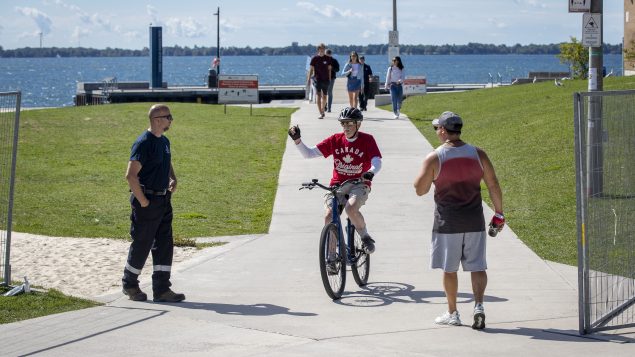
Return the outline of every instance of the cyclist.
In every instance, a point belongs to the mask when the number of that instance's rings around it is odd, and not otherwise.
[[[343,133],[337,133],[325,139],[313,147],[308,147],[302,142],[299,125],[292,126],[288,131],[289,136],[293,139],[298,149],[304,158],[328,157],[333,155],[334,167],[330,185],[340,184],[347,180],[361,178],[362,182],[356,184],[348,183],[341,188],[340,192],[349,197],[344,207],[345,211],[362,239],[362,248],[369,254],[374,252],[375,248],[374,241],[368,233],[365,221],[360,209],[366,202],[370,189],[372,178],[381,170],[381,154],[373,136],[359,131],[363,118],[361,111],[352,107],[346,107],[341,111],[338,119],[343,129]],[[329,192],[325,198],[325,225],[331,221],[332,213],[332,196]]]

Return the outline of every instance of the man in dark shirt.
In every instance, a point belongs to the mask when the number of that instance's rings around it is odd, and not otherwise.
[[[326,55],[331,58],[331,76],[327,93],[328,98],[327,99],[326,111],[330,113],[332,105],[333,97],[333,91],[334,85],[337,75],[340,71],[340,67],[339,63],[336,58],[332,57],[332,52],[331,48],[326,50]]]
[[[313,57],[310,62],[310,68],[308,80],[309,82],[314,76],[316,81],[317,100],[316,100],[318,109],[320,114],[319,119],[323,119],[324,117],[325,97],[327,94],[331,78],[331,57],[325,55],[325,44],[321,43],[317,48],[318,54]]]
[[[176,190],[177,180],[171,162],[170,142],[163,134],[170,128],[173,118],[168,107],[162,104],[156,104],[149,109],[150,128],[140,135],[133,144],[126,174],[126,178],[132,193],[130,199],[132,211],[130,232],[132,239],[122,280],[124,294],[134,301],[147,301],[147,295],[140,290],[138,278],[150,252],[152,250],[153,264],[152,284],[153,288],[153,302],[179,302],[185,299],[184,294],[176,293],[171,290],[170,278],[173,254],[173,242],[172,225],[173,213],[171,203],[171,196]]]
[[[359,58],[360,63],[363,65],[363,75],[364,81],[363,86],[363,90],[360,94],[360,110],[367,111],[367,103],[370,96],[371,91],[370,84],[370,80],[372,76],[372,70],[369,65],[365,63],[365,56],[361,55]]]

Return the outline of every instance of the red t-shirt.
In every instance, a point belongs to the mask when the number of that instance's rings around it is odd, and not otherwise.
[[[337,133],[319,143],[317,147],[325,158],[333,154],[334,164],[333,175],[329,185],[337,184],[347,180],[358,178],[371,167],[371,158],[382,156],[373,136],[362,132],[358,132],[358,138],[352,142],[349,142],[344,133]]]

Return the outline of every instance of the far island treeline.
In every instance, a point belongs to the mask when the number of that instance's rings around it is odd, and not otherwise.
[[[560,53],[560,44],[534,44],[524,45],[518,44],[510,46],[503,45],[472,43],[461,45],[452,44],[438,45],[400,45],[400,55],[480,55],[497,54],[501,55],[514,54],[526,55],[533,54],[547,54],[556,55]],[[79,47],[56,47],[34,48],[29,47],[7,50],[0,46],[0,57],[9,58],[58,57],[138,57],[149,56],[149,51],[147,47],[139,50],[112,48],[99,49]],[[293,55],[313,55],[316,51],[316,45],[311,44],[303,45],[294,45],[284,47],[262,47],[258,48],[246,47],[221,47],[221,56],[270,56]],[[362,46],[352,45],[327,45],[335,54],[346,55],[353,51],[369,55],[385,55],[388,51],[388,44],[371,44]],[[163,47],[163,56],[208,56],[212,57],[216,55],[216,47],[183,47],[176,45]],[[603,54],[622,54],[622,45],[603,44]]]

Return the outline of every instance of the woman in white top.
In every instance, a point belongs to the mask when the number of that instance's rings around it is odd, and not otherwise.
[[[392,61],[392,65],[388,69],[386,77],[385,88],[390,90],[393,112],[395,116],[395,120],[399,118],[400,114],[401,103],[403,98],[403,83],[405,76],[404,72],[404,68],[400,56],[395,56]]]
[[[349,60],[341,74],[347,77],[347,90],[349,98],[349,106],[354,108],[358,107],[357,102],[358,104],[359,94],[363,87],[363,65],[359,62],[359,58],[357,52],[353,51],[350,55]]]

